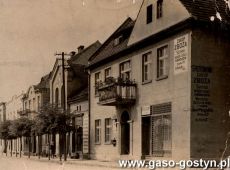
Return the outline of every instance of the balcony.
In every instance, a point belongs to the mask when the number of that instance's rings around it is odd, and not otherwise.
[[[110,77],[108,78],[107,78],[105,82],[100,82],[96,87],[98,91],[99,95],[99,100],[98,104],[102,105],[111,106],[126,105],[130,105],[135,104],[136,98],[136,85],[135,81],[128,80],[124,80],[120,78],[114,79],[116,78]]]
[[[31,111],[30,109],[26,109],[24,110],[18,111],[17,113],[21,116],[29,116],[27,115],[32,112]]]

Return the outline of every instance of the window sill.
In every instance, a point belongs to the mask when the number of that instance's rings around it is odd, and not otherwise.
[[[101,143],[100,142],[96,143],[97,142],[93,143],[96,145],[101,145]]]
[[[168,75],[166,75],[156,78],[156,81],[160,81],[161,80],[169,78],[168,77]]]
[[[142,82],[142,85],[148,84],[152,82],[152,80],[149,80]]]

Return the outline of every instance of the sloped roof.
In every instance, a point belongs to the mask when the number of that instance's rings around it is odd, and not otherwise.
[[[83,49],[80,53],[78,53],[72,57],[71,58],[69,62],[70,63],[74,64],[73,65],[75,64],[88,65],[88,61],[91,56],[96,52],[101,45],[102,44],[98,41],[95,42],[87,47],[88,48]]]
[[[89,60],[90,64],[89,63],[89,68],[93,65],[100,62],[100,63],[106,59],[119,53],[123,51],[128,50],[133,47],[127,45],[131,33],[134,26],[135,21],[134,21],[130,18],[129,18],[111,35],[99,49]],[[210,17],[214,16],[215,17],[215,21],[216,21],[220,20],[216,17],[217,12],[219,12],[223,23],[228,23],[230,26],[230,11],[227,5],[224,0],[179,0],[186,9],[190,14],[192,19],[193,18],[196,20],[207,22],[212,22],[210,18]],[[125,39],[121,44],[117,46],[113,46],[113,42],[115,38],[125,30],[126,30],[126,35]],[[142,41],[146,40],[151,37],[148,37]],[[142,42],[137,42],[140,43]]]
[[[210,17],[212,16],[216,17],[216,13],[219,12],[223,22],[230,22],[230,11],[227,5],[224,0],[180,0],[181,2],[185,7],[191,15],[193,17],[196,19],[203,21],[210,21]]]
[[[40,82],[36,85],[33,87],[36,89],[42,89],[49,88],[49,81],[50,75],[51,73],[48,74],[42,77]]]
[[[108,57],[117,53],[118,53],[126,48],[127,48],[128,41],[132,30],[134,25],[134,21],[130,18],[127,18],[121,26],[107,39],[104,43],[89,60],[91,66],[92,65]],[[123,37],[123,39],[121,43],[115,46],[114,47],[114,42],[115,38],[119,37],[121,34]]]
[[[88,99],[88,87],[85,87],[85,88],[78,91],[74,94],[71,94],[73,95],[69,97],[68,100],[69,103],[79,101],[83,101]]]

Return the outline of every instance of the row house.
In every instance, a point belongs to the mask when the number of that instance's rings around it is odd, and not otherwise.
[[[46,105],[49,104],[50,97],[49,92],[49,78],[50,74],[46,74],[48,75],[43,76],[38,84],[30,86],[27,91],[24,95],[22,99],[23,105],[23,110],[18,115],[23,116],[27,117],[32,120],[35,119],[36,115],[39,114],[41,107]],[[30,150],[34,155],[38,154],[39,150],[38,151],[38,146],[39,144],[42,148],[43,149],[39,152],[46,153],[48,152],[48,147],[46,134],[42,136],[42,140],[38,140],[38,136],[34,135],[31,140],[31,141],[26,138],[24,139],[23,150],[24,154],[28,153],[30,148],[32,149]]]
[[[67,148],[65,148],[69,156],[73,157],[87,155],[88,153],[88,126],[88,102],[87,98],[83,98],[75,101],[75,97],[82,94],[88,86],[88,75],[85,70],[85,66],[87,65],[89,57],[97,50],[100,45],[98,41],[85,48],[82,46],[78,46],[78,53],[72,52],[69,58],[65,58],[64,60],[57,58],[51,73],[49,86],[50,88],[50,104],[54,105],[60,108],[67,110],[75,115],[72,119],[72,124],[74,128],[75,126],[75,131],[67,134],[66,138]],[[55,150],[55,155],[64,154],[64,150],[63,145],[58,146],[60,136],[58,134],[54,134],[51,140],[54,144]],[[62,141],[66,139],[60,139]]]
[[[14,120],[19,118],[20,117],[19,113],[23,110],[23,106],[22,99],[24,95],[23,91],[20,95],[14,95],[11,99],[11,100],[5,103],[6,115],[5,120]],[[20,143],[19,139],[15,139],[11,141],[9,145],[8,143],[8,152],[12,151],[13,154],[19,153],[20,147]]]
[[[6,120],[6,103],[2,102],[0,104],[0,124]],[[0,139],[0,151],[3,151],[4,149],[5,144],[4,146],[4,140]]]
[[[105,160],[130,159],[172,159],[176,160],[185,159],[215,159],[219,160],[225,147],[226,134],[229,130],[229,118],[228,113],[230,108],[229,87],[229,69],[230,61],[228,52],[230,47],[229,28],[230,18],[226,10],[226,2],[222,0],[217,1],[187,0],[144,0],[135,22],[130,17],[109,37],[89,60],[90,84],[89,90],[90,98],[89,102],[90,118],[90,158]]]

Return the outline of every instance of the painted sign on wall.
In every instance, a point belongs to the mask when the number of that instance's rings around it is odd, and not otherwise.
[[[179,74],[187,71],[188,65],[187,67],[188,61],[188,34],[187,34],[185,35],[184,35],[175,39],[174,42],[174,74]]]

